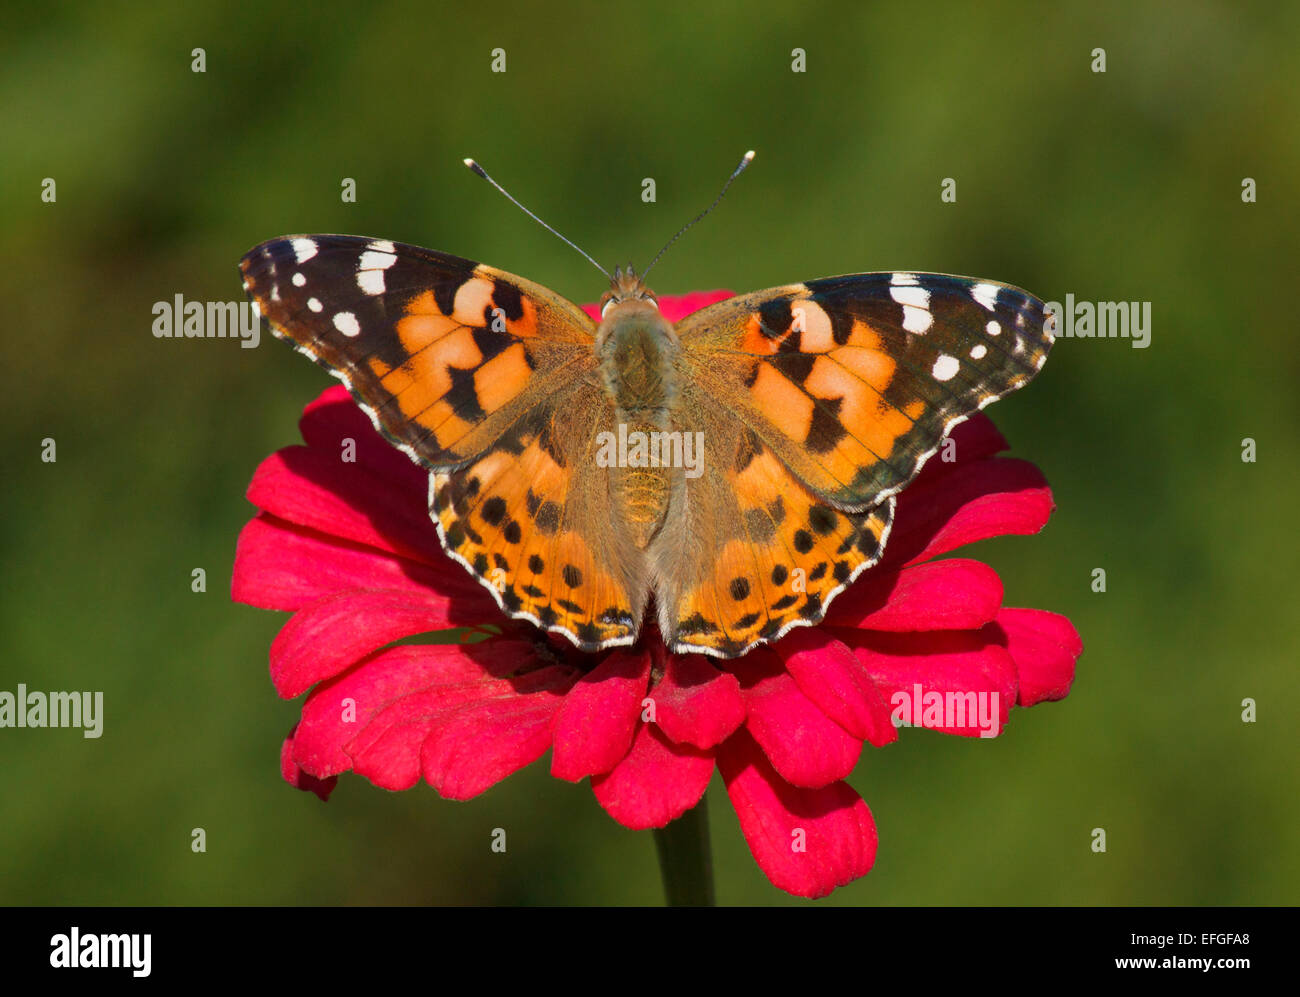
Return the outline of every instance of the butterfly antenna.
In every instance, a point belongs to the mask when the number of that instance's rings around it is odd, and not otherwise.
[[[743,156],[741,161],[724,184],[720,192],[710,206],[688,223],[670,239],[653,259],[642,275],[643,280],[649,272],[671,245],[687,231],[711,212],[721,200],[734,180],[747,168],[754,158],[755,152],[751,149]]]
[[[467,158],[463,161],[469,169],[489,183],[517,207],[540,225],[574,249],[595,266],[603,274],[612,281],[612,276],[596,261],[587,253],[524,206],[498,183],[473,159]]]

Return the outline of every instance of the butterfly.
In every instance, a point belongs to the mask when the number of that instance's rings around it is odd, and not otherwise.
[[[484,583],[506,615],[563,635],[584,651],[635,643],[653,603],[659,631],[671,651],[732,658],[823,617],[832,599],[883,555],[896,499],[957,423],[1031,380],[1045,362],[1054,333],[1042,300],[996,281],[911,271],[862,273],[786,285],[722,300],[671,324],[659,313],[656,296],[630,266],[613,272],[594,321],[578,306],[534,282],[474,261],[393,241],[340,235],[302,235],[265,241],[240,260],[244,287],[273,332],[340,378],[383,436],[430,472],[429,509],[446,552]]]

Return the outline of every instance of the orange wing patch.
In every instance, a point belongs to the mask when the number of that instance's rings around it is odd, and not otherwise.
[[[887,396],[899,368],[881,333],[864,320],[835,321],[802,284],[778,290],[786,297],[753,305],[748,299],[732,299],[706,310],[718,313],[711,328],[692,315],[683,334],[696,340],[681,362],[683,374],[710,386],[710,392],[730,405],[744,423],[755,430],[804,484],[839,508],[870,508],[854,491],[855,483],[891,459],[924,410],[924,402],[916,398],[900,404]],[[705,358],[720,352],[733,361],[725,367]],[[886,466],[876,474],[889,477]]]
[[[640,559],[608,531],[590,532],[590,524],[609,520],[608,474],[594,474],[595,461],[584,439],[556,424],[554,416],[537,414],[486,455],[459,472],[434,474],[431,483],[431,507],[447,550],[482,580],[508,614],[563,633],[586,651],[633,642],[639,629],[645,593],[635,568]]]
[[[509,342],[510,320],[495,316],[489,325],[472,326],[463,323],[464,315],[460,313],[464,288],[478,284],[471,297],[489,302],[482,307],[491,313],[488,282],[474,279],[461,286],[452,315],[444,315],[432,292],[425,292],[407,304],[403,317],[396,322],[396,332],[406,356],[401,365],[389,366],[379,357],[369,357],[369,367],[389,396],[384,406],[396,406],[404,419],[427,428],[440,450],[459,452],[477,425],[526,392],[537,361],[524,341]],[[526,313],[515,325],[516,330],[530,328]]]
[[[394,326],[404,355],[401,363],[390,367],[381,357],[369,357],[369,367],[389,395],[382,409],[399,411],[403,420],[420,426],[437,448],[450,454],[468,455],[487,446],[491,433],[500,431],[499,419],[486,433],[477,429],[528,391],[540,353],[553,361],[555,351],[546,343],[528,343],[538,335],[537,306],[503,281],[480,273],[480,266],[451,294],[426,291],[408,300]]]
[[[703,432],[705,444],[703,472],[697,479],[679,477],[664,528],[652,547],[661,630],[673,650],[735,657],[760,642],[775,640],[790,628],[819,622],[831,600],[855,577],[881,557],[892,520],[894,502],[891,498],[864,512],[845,512],[832,507],[803,486],[772,450],[698,389],[687,385],[681,411],[692,414],[691,429]]]
[[[892,520],[893,498],[867,513],[847,513],[835,510],[798,485],[770,451],[754,458],[744,471],[731,477],[739,501],[742,529],[722,546],[708,575],[699,584],[681,593],[674,608],[669,644],[681,652],[698,651],[732,657],[760,642],[774,640],[793,627],[820,622],[831,600],[861,572],[880,559]]]
[[[864,322],[855,319],[837,342],[828,313],[810,297],[792,299],[784,326],[773,327],[760,311],[750,315],[742,341],[745,350],[756,355],[745,378],[750,408],[782,434],[799,457],[791,457],[824,492],[839,493],[873,465],[888,460],[924,410],[924,403],[917,399],[900,407],[885,398],[897,371],[897,362],[884,347],[881,335]]]

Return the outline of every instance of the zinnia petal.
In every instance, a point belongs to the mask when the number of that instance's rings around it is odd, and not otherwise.
[[[967,724],[945,713],[936,722],[926,718],[918,725],[952,734],[968,736],[994,736],[1004,728],[1011,707],[1017,700],[1016,664],[1002,643],[1003,635],[994,623],[979,631],[943,631],[915,634],[891,634],[864,632],[846,639],[867,674],[882,687],[893,709],[901,702],[909,706],[909,718],[921,711],[926,693],[955,694],[963,697],[962,708]],[[995,716],[992,697],[986,700],[991,727],[985,728],[979,723],[978,698],[982,692],[987,697],[997,694]]]
[[[821,627],[794,631],[774,647],[800,691],[828,717],[854,737],[879,747],[898,739],[897,730],[891,722],[891,712],[884,696],[866,674],[849,648]]]
[[[461,699],[441,701],[447,706],[463,704],[467,691],[506,677],[527,661],[532,649],[528,642],[497,639],[470,645],[405,645],[382,650],[340,675],[317,685],[307,697],[296,733],[294,760],[309,773],[322,777],[352,769],[353,758],[343,749],[370,728],[372,721],[390,705],[415,694],[441,688],[446,696],[461,691]],[[409,775],[412,784],[418,776],[413,755]],[[372,740],[384,727],[381,723],[371,731]]]
[[[936,483],[958,466],[989,457],[1008,449],[1009,443],[984,412],[978,412],[964,422],[953,428],[946,442],[940,447],[939,452],[930,458],[912,484],[908,486],[908,493],[918,486],[924,489]]]
[[[777,773],[752,738],[741,730],[721,747],[717,762],[743,833],[756,862],[775,886],[797,896],[819,898],[869,872],[877,850],[877,832],[869,808],[848,784],[838,781],[817,789],[802,789],[789,785]]]
[[[305,444],[340,460],[350,440],[355,446],[355,464],[389,479],[393,487],[419,495],[427,489],[428,472],[416,464],[404,453],[393,446],[377,432],[368,416],[359,408],[343,385],[339,384],[326,389],[317,399],[307,405],[298,425]]]
[[[672,743],[655,724],[640,724],[627,754],[607,773],[592,777],[592,788],[598,802],[616,820],[625,827],[640,830],[664,826],[698,803],[709,783],[714,767],[713,753],[689,745]]]
[[[555,713],[564,701],[564,691],[550,689],[530,695],[485,700],[435,721],[421,748],[421,764],[424,777],[444,798],[463,800],[472,798],[514,772],[538,759],[551,746],[551,727]]]
[[[1019,705],[1027,707],[1046,700],[1059,700],[1067,695],[1073,682],[1076,660],[1083,651],[1082,641],[1072,623],[1064,616],[1044,610],[1004,608],[999,614],[996,623],[1006,636],[1006,646],[1017,667],[1019,679]]]
[[[862,584],[852,587],[833,602],[823,625],[828,628],[847,627],[886,631],[902,631],[978,629],[996,618],[1002,600],[1003,587],[995,571],[984,563],[967,559],[954,558],[910,566],[897,572],[865,577]]]
[[[319,681],[331,677],[372,652],[401,637],[448,628],[470,622],[459,600],[454,604],[439,594],[392,590],[344,591],[309,605],[292,616],[272,642],[270,658],[271,676],[278,693],[284,698],[294,698]]]
[[[553,752],[551,770],[555,777],[576,782],[586,776],[610,771],[628,753],[639,718],[649,681],[650,655],[644,650],[631,651],[619,648],[579,681],[569,693],[555,719]]]
[[[388,589],[428,595],[431,591],[459,599],[480,601],[474,614],[481,620],[490,620],[499,612],[487,591],[458,566],[448,562],[434,566],[329,537],[263,513],[248,522],[239,536],[232,579],[232,599],[266,609],[295,611],[338,592],[356,589]]]
[[[306,772],[293,761],[295,728],[282,744],[281,755],[281,772],[283,779],[299,789],[315,793],[323,801],[327,800],[337,783],[337,777],[320,779]]]
[[[740,681],[747,709],[746,728],[784,779],[796,786],[821,787],[842,778],[852,771],[860,754],[862,742],[832,720],[802,692],[774,651],[761,648],[742,659]]]
[[[413,785],[421,775],[446,798],[467,799],[539,757],[549,745],[549,727],[566,691],[572,686],[575,671],[564,666],[547,666],[518,677],[497,679],[486,673],[475,681],[442,681],[398,698],[377,712],[360,733],[344,746],[356,772],[385,789],[405,789]]]
[[[707,749],[716,746],[737,730],[745,717],[745,706],[737,679],[732,674],[718,671],[704,655],[666,655],[664,675],[651,694],[655,704],[655,719],[661,730],[672,741]]]
[[[915,484],[900,496],[894,523],[882,565],[893,566],[926,560],[973,542],[1004,534],[1034,534],[1044,527],[1054,506],[1050,490],[1040,471],[1032,464],[1011,458],[989,458],[955,466],[936,483],[918,488]]]
[[[425,562],[446,560],[425,503],[411,492],[393,488],[386,480],[366,469],[341,462],[337,457],[306,447],[287,447],[269,456],[256,470],[246,496],[254,505],[285,520],[327,534]]]

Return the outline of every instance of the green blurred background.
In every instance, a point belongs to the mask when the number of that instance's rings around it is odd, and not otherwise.
[[[13,904],[660,903],[652,835],[624,830],[600,810],[587,787],[552,780],[546,758],[468,804],[443,801],[426,786],[393,795],[346,775],[327,805],[282,783],[277,756],[299,706],[276,698],[267,675],[267,647],[286,617],[230,602],[229,576],[251,471],[273,449],[296,442],[299,410],[333,379],[266,334],[255,351],[230,340],[155,340],[150,330],[155,300],[242,300],[235,262],[252,245],[282,233],[343,231],[411,242],[490,262],[588,302],[604,289],[591,267],[463,169],[474,155],[524,202],[602,261],[645,261],[708,201],[744,149],[759,156],[717,212],[666,255],[652,283],[663,294],[719,287],[740,291],[851,271],[909,268],[993,276],[1045,297],[1152,301],[1153,341],[1062,339],[1035,385],[991,410],[1018,455],[1036,461],[1052,483],[1059,509],[1041,537],[993,540],[972,551],[1002,573],[1008,602],[1067,613],[1087,645],[1069,698],[1015,714],[1003,738],[980,742],[912,730],[885,750],[867,749],[851,780],[877,817],[881,844],[874,872],[824,902],[850,904],[1285,904],[1300,901],[1296,744],[1295,497],[1300,450],[1294,293],[1299,165],[1297,6],[1196,3],[802,5],[752,2],[667,5],[283,4],[0,8],[0,274],[6,355],[0,688],[104,690],[105,734],[89,741],[74,730],[0,730],[0,902]],[[790,904],[753,863],[717,776],[708,794],[720,902]],[[507,828],[509,852],[489,850],[492,828]],[[957,203],[940,202],[942,178],[957,179]],[[1258,181],[1258,204],[1242,203],[1242,178]],[[193,827],[207,829],[207,853],[190,852]],[[39,460],[43,438],[57,439],[57,464]],[[1090,851],[1092,828],[1107,829],[1108,852]],[[193,568],[208,571],[208,592],[190,592]],[[341,203],[342,178],[357,180],[357,203]],[[1241,722],[1244,697],[1258,701],[1258,723]],[[642,178],[656,178],[657,203],[641,202]],[[44,177],[57,179],[57,203],[41,203]],[[1258,441],[1258,462],[1241,461],[1242,438]],[[206,74],[190,71],[193,48],[206,49]],[[507,72],[489,71],[495,47],[507,50]],[[790,71],[794,47],[806,49],[807,72]],[[1108,572],[1106,594],[1090,590],[1095,567]],[[1106,73],[1090,71],[1095,47],[1106,49]]]

